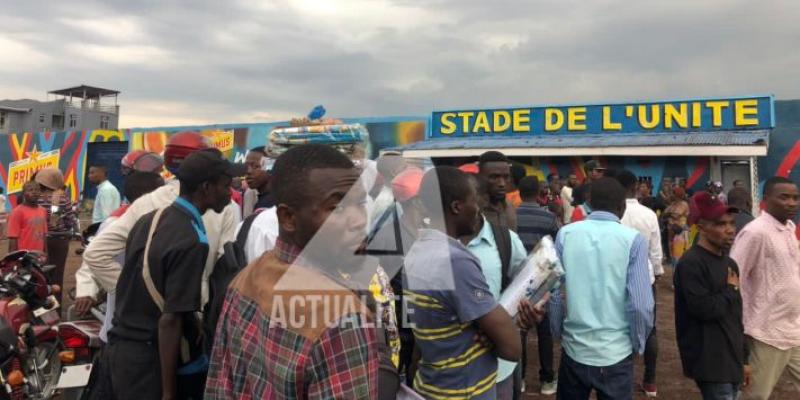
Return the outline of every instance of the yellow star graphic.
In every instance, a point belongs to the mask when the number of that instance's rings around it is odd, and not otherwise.
[[[34,145],[33,150],[29,152],[26,152],[26,154],[31,160],[33,162],[37,161],[40,154],[41,154],[37,149],[36,145]]]

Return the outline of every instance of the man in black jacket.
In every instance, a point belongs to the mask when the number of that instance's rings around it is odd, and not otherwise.
[[[697,224],[699,231],[699,240],[678,262],[674,276],[676,332],[679,350],[685,376],[695,380],[705,400],[735,400],[740,386],[748,385],[750,373],[747,363],[748,354],[742,321],[742,300],[739,291],[739,266],[726,254],[732,245],[736,233],[734,218],[735,208],[725,206],[721,201],[705,192],[695,196],[696,209],[691,218]]]

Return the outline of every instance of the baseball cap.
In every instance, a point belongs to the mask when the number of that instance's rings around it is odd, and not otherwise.
[[[212,148],[195,151],[190,154],[179,165],[176,175],[180,181],[191,183],[200,183],[216,179],[222,175],[226,175],[230,177],[238,177],[246,175],[246,167],[244,164],[232,163],[225,158],[219,150]]]
[[[417,197],[424,173],[424,172],[418,168],[410,167],[396,176],[391,183],[392,191],[396,200],[403,202],[413,198]]]
[[[479,168],[477,164],[473,163],[468,163],[460,166],[457,168],[463,172],[470,174],[478,174],[479,172]]]
[[[690,203],[690,215],[689,220],[690,224],[695,224],[701,219],[709,221],[716,221],[724,215],[730,213],[738,213],[738,209],[726,205],[716,197],[707,192],[703,191],[693,196]]]
[[[594,170],[605,170],[606,168],[601,165],[597,160],[590,160],[585,163],[585,169],[589,171]]]
[[[52,190],[61,190],[64,186],[64,178],[62,173],[58,169],[54,168],[44,168],[36,173],[35,181],[41,185],[48,188]]]

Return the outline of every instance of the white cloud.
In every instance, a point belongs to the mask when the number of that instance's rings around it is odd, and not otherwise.
[[[47,69],[47,64],[50,60],[49,56],[24,42],[5,37],[0,37],[0,50],[3,60],[0,64],[0,71],[27,71],[31,69]]]
[[[137,18],[129,17],[112,17],[110,18],[99,18],[95,19],[89,18],[60,18],[59,22],[74,30],[86,33],[92,40],[97,41],[134,42],[145,40],[146,35],[142,25]]]
[[[65,4],[33,0],[11,4],[0,17],[5,35],[0,40],[0,52],[8,62],[0,64],[4,83],[0,83],[0,97],[39,97],[44,91],[80,82],[119,90],[123,126],[241,122],[280,120],[305,114],[315,104],[324,104],[331,116],[428,115],[432,109],[716,96],[774,92],[778,98],[800,98],[800,52],[794,51],[799,39],[800,2],[790,0],[762,3],[717,0],[657,2],[550,0],[366,0],[258,0],[170,2],[105,2],[78,0]]]
[[[154,46],[144,45],[110,45],[88,44],[67,44],[65,53],[70,54],[78,59],[84,58],[95,62],[107,64],[139,66],[148,69],[162,69],[172,62],[170,54],[165,50]]]

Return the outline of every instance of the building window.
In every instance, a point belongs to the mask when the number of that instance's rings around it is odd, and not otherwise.
[[[70,128],[74,128],[77,127],[77,115],[73,114],[70,114],[69,119],[69,126]]]
[[[39,123],[45,123],[45,113],[44,115],[43,113],[39,115]]]
[[[0,129],[4,129],[5,128],[6,118],[6,113],[4,112],[0,112]]]
[[[100,129],[109,129],[109,116],[101,116],[100,119]]]

